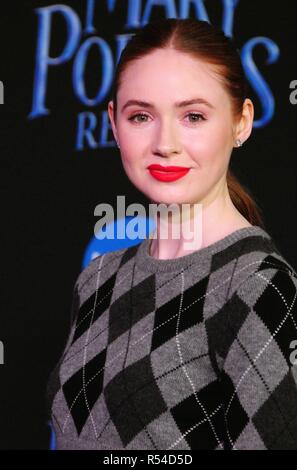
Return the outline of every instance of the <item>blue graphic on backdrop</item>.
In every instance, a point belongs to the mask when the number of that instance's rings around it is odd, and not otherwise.
[[[51,450],[55,450],[56,448],[56,438],[53,427],[52,423],[49,419],[48,424],[50,431],[50,440],[49,449]]]
[[[90,262],[94,258],[101,254],[129,247],[130,246],[137,245],[144,240],[140,238],[135,235],[137,237],[133,240],[127,237],[122,239],[106,239],[108,238],[99,239],[94,236],[87,245],[83,259],[82,268],[85,268]],[[106,226],[106,230],[100,230],[103,234],[108,230],[108,226],[111,225],[115,235],[119,232],[122,233],[126,233],[127,226],[131,220],[136,218],[132,216],[125,216],[127,217],[112,222]],[[143,224],[145,228],[145,238],[148,238],[149,234],[155,229],[155,223],[152,218],[148,218],[137,216],[137,220],[139,224]]]
[[[108,99],[112,86],[115,66],[119,59],[121,52],[134,32],[115,35],[115,57],[113,57],[112,49],[105,39],[96,35],[100,22],[100,9],[104,1],[85,0],[85,17],[82,21],[73,8],[62,4],[52,5],[36,9],[38,22],[37,29],[37,39],[32,106],[28,119],[35,119],[50,114],[50,110],[46,103],[47,91],[49,86],[48,79],[48,73],[51,67],[62,67],[66,63],[72,60],[72,82],[73,92],[78,102],[88,109],[77,114],[76,138],[75,145],[76,150],[83,150],[87,148],[111,147],[115,146],[114,140],[109,140],[109,135],[111,128],[107,110],[101,111],[101,116],[89,109],[102,105]],[[255,64],[253,56],[254,51],[258,46],[266,49],[268,55],[267,64],[274,64],[279,58],[280,52],[278,46],[272,39],[264,37],[255,37],[248,40],[240,52],[247,79],[258,97],[262,108],[262,113],[260,119],[254,121],[254,127],[264,127],[272,120],[274,113],[274,99],[272,91]],[[206,7],[203,0],[158,1],[154,0],[128,0],[126,8],[126,21],[124,28],[132,30],[141,27],[149,22],[153,12],[154,7],[164,7],[164,17],[181,18],[190,18],[190,7],[195,9],[195,18],[210,22]],[[101,68],[101,83],[98,83],[98,91],[95,97],[88,96],[85,84],[85,78],[89,72],[87,68],[89,53],[92,48],[98,51],[98,63]],[[222,6],[222,21],[221,28],[228,37],[233,37],[234,14],[240,0],[221,0]],[[51,39],[55,36],[54,23],[54,17],[61,17],[67,28],[66,40],[61,46],[61,53],[54,57],[50,55],[51,45]],[[116,0],[105,0],[108,11],[112,16],[116,4]]]

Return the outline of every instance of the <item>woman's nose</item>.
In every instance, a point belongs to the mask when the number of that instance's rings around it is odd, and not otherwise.
[[[159,155],[167,156],[173,153],[180,153],[181,149],[179,141],[178,133],[176,127],[172,123],[168,122],[160,125],[156,132],[154,148],[154,153],[161,154]]]

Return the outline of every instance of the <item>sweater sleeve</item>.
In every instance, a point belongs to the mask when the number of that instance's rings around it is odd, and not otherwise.
[[[73,287],[72,294],[70,313],[70,325],[68,329],[66,340],[64,345],[62,353],[58,361],[55,366],[51,371],[49,376],[46,387],[46,410],[48,419],[51,419],[51,406],[55,395],[58,390],[60,385],[59,380],[59,369],[66,353],[71,343],[72,338],[73,334],[73,328],[75,320],[77,316],[79,307],[79,302],[78,283],[79,275]]]
[[[221,369],[221,382],[223,398],[224,420],[224,448],[237,450],[274,449],[291,450],[297,448],[297,277],[295,273],[278,268],[266,269],[253,274],[243,282],[228,301],[227,320],[230,339]]]

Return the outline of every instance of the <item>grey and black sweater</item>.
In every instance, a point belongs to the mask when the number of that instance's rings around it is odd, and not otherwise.
[[[268,233],[257,225],[239,229],[207,247],[175,259],[157,259],[148,254],[149,238],[131,247],[99,255],[80,273],[74,286],[71,329],[62,357],[51,375],[48,386],[48,401],[58,449],[95,449],[115,450],[124,449],[177,450],[200,449],[297,449],[297,353],[297,279],[297,274],[281,254]]]

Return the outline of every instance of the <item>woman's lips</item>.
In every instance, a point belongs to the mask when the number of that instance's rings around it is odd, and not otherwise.
[[[174,181],[181,178],[187,174],[190,169],[190,168],[174,166],[170,166],[164,167],[160,165],[150,165],[148,168],[152,176],[159,181],[168,182]]]

